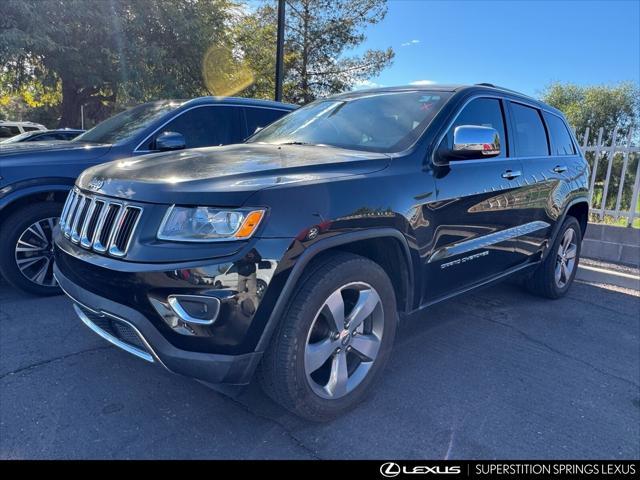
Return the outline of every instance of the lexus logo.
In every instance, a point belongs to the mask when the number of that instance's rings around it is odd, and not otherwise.
[[[448,466],[444,467],[438,466],[433,466],[417,465],[412,467],[400,466],[399,464],[392,462],[386,462],[380,466],[380,472],[384,477],[391,478],[395,477],[401,474],[408,475],[416,475],[437,474],[435,475],[450,474],[457,475],[461,474],[462,470],[460,466]]]
[[[380,471],[383,476],[389,478],[395,477],[400,474],[401,470],[400,466],[393,462],[386,462],[380,466]]]
[[[96,191],[100,189],[103,185],[104,184],[104,180],[96,177],[94,177],[87,185],[90,190]]]

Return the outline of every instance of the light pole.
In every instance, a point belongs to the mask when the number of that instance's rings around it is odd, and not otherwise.
[[[275,83],[275,101],[281,101],[282,97],[282,89],[284,70],[283,58],[285,26],[285,0],[278,0],[278,14],[277,37],[276,62]]]

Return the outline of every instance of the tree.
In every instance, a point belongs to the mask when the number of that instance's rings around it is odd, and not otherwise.
[[[114,105],[118,96],[126,103],[161,97],[188,97],[205,93],[206,87],[202,79],[202,60],[210,45],[227,41],[225,25],[233,7],[231,0],[188,0],[177,2],[170,0],[4,0],[0,20],[0,67],[11,80],[2,84],[3,93],[15,93],[26,83],[36,79],[47,88],[60,88],[62,95],[60,126],[80,126],[80,105],[87,105],[89,109],[103,104]]]
[[[569,83],[565,84],[554,83],[546,87],[542,94],[541,99],[550,105],[562,111],[570,123],[580,135],[589,127],[592,133],[600,128],[604,128],[603,140],[610,140],[609,137],[614,129],[618,129],[618,137],[627,135],[630,130],[637,128],[640,118],[640,90],[630,82],[626,82],[613,86],[581,86]]]
[[[386,0],[286,0],[285,66],[284,98],[295,103],[306,103],[318,97],[341,92],[352,88],[356,82],[369,79],[391,64],[394,54],[391,48],[384,50],[368,50],[360,55],[348,54],[366,39],[364,32],[367,26],[379,23],[387,14]],[[255,69],[256,82],[250,91],[259,96],[265,96],[267,89],[272,96],[275,49],[275,30],[277,10],[273,2],[247,15],[237,28],[237,42],[248,59],[248,64]]]

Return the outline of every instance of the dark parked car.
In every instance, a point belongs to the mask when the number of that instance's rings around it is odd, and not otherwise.
[[[74,129],[68,129],[64,129],[37,131],[26,132],[0,141],[0,148],[4,146],[16,143],[42,141],[68,141],[73,139],[84,132],[84,130]]]
[[[354,92],[311,103],[257,133],[246,144],[155,155],[92,167],[81,175],[67,201],[56,239],[56,275],[83,322],[99,335],[140,358],[228,390],[249,382],[256,369],[266,393],[299,416],[326,421],[359,403],[376,382],[390,354],[398,321],[440,301],[517,274],[532,291],[552,299],[566,294],[574,278],[587,221],[587,166],[561,113],[541,102],[504,89],[489,86],[447,87],[430,86]],[[258,278],[265,284],[259,292]]]
[[[275,102],[235,98],[220,98],[205,97],[187,101],[167,100],[143,104],[114,116],[69,142],[28,142],[0,146],[0,274],[14,286],[35,294],[51,294],[60,293],[53,275],[53,253],[52,230],[58,220],[64,200],[78,175],[85,169],[99,163],[156,152],[241,142],[252,133],[291,111],[293,106]]]

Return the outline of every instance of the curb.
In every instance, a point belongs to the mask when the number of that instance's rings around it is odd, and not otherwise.
[[[588,265],[579,264],[576,278],[578,280],[595,283],[607,284],[629,289],[640,291],[640,277],[632,274]]]

